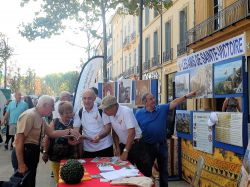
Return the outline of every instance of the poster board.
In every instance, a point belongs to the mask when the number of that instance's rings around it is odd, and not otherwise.
[[[210,114],[210,112],[193,112],[193,145],[194,149],[195,149],[212,154],[213,152],[213,132],[212,127],[209,127],[208,125],[208,121]]]
[[[243,134],[242,136],[243,128],[243,114],[239,112],[217,112],[218,119],[218,123],[215,126],[215,140],[221,142],[228,144],[229,144],[242,147],[243,145]]]
[[[190,92],[190,81],[189,72],[187,71],[185,72],[183,72],[179,74],[176,74],[175,79],[175,89],[176,97],[181,97],[186,94]]]
[[[119,80],[117,83],[117,95],[118,103],[125,104],[132,104],[132,80],[128,79],[122,79],[124,80]]]
[[[230,93],[231,97],[240,96],[243,92],[243,68],[242,57],[238,57],[238,58],[231,59],[220,62],[213,65],[213,73],[214,97],[227,97]]]
[[[139,106],[143,106],[142,99],[141,99],[144,94],[148,92],[150,93],[151,91],[151,81],[149,80],[136,80],[135,83],[135,105],[141,107]]]
[[[195,69],[192,69],[190,72],[190,90],[197,90],[196,98],[212,98],[213,96],[213,84],[212,74],[213,76],[212,69],[212,64],[208,64],[206,65],[205,65]]]

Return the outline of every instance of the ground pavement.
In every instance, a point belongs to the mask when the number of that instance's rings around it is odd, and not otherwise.
[[[7,181],[9,178],[13,173],[13,169],[11,164],[11,160],[10,155],[11,157],[11,151],[9,150],[5,150],[3,144],[0,144],[0,181]],[[51,172],[50,168],[49,163],[45,164],[42,160],[40,160],[37,173],[36,182],[36,187],[55,187],[56,185],[53,178],[50,177],[50,172]],[[177,181],[175,182],[169,182],[169,187],[184,187],[189,186],[186,182],[182,181]]]

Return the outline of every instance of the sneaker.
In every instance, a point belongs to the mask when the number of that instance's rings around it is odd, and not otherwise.
[[[11,145],[10,150],[13,150],[13,146],[12,147]]]
[[[8,144],[6,144],[4,146],[6,151],[7,149],[8,151]]]
[[[51,172],[51,176],[53,179],[54,175],[53,172]]]

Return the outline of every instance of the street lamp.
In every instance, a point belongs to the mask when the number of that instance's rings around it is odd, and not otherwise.
[[[139,65],[139,80],[142,80],[142,47],[143,43],[142,36],[142,27],[143,23],[142,25],[143,15],[143,0],[140,0],[139,11],[139,39],[140,37],[139,42],[139,63],[138,61]]]

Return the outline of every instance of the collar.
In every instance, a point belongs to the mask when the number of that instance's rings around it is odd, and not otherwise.
[[[155,106],[154,110],[151,112],[146,109],[146,107],[143,108],[143,112],[146,113],[151,113],[156,112],[160,109],[159,108],[158,106]]]
[[[89,112],[97,111],[98,110],[97,105],[98,104],[94,103],[93,107]],[[83,104],[83,112],[88,112],[85,107]]]

